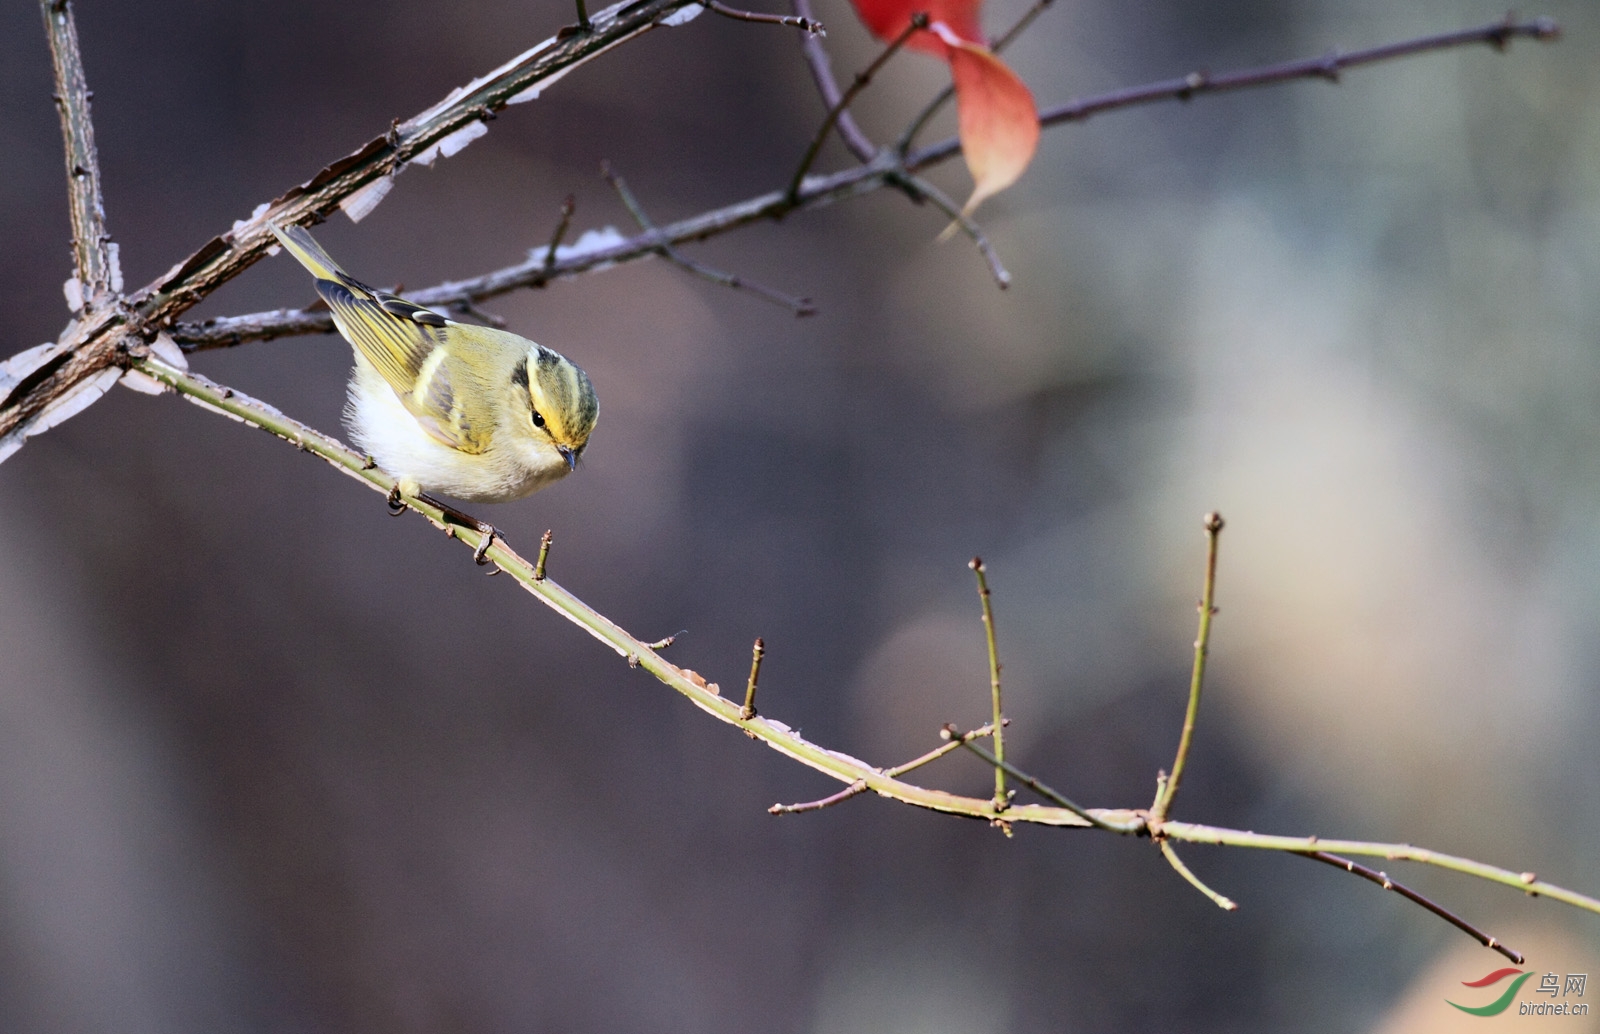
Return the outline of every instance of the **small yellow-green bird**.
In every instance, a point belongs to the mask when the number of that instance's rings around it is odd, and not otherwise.
[[[397,480],[400,493],[438,492],[467,501],[498,502],[524,497],[574,470],[596,422],[599,405],[586,372],[555,351],[510,332],[461,323],[354,279],[332,260],[303,227],[269,225],[281,244],[316,277],[316,290],[329,307],[337,328],[354,349],[355,367],[349,384],[346,417],[355,444]]]

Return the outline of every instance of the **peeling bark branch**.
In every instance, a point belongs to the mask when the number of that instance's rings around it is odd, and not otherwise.
[[[275,241],[267,227],[268,219],[282,224],[321,220],[362,188],[383,189],[377,185],[412,161],[430,162],[440,153],[450,154],[471,139],[469,134],[510,103],[532,96],[587,60],[645,32],[683,8],[700,6],[697,0],[642,0],[617,4],[593,16],[591,31],[566,29],[407,120],[265,205],[128,298],[128,316],[94,320],[69,330],[62,353],[49,373],[18,386],[0,405],[1,438],[88,376],[113,365],[126,365],[141,356],[146,338],[258,260]]]

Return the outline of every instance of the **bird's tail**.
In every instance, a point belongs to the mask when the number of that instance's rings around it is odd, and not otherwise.
[[[338,282],[348,280],[348,274],[335,262],[303,227],[293,225],[283,228],[269,222],[269,227],[285,249],[318,279]]]

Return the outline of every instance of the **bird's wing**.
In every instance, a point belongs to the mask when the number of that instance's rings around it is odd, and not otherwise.
[[[302,226],[272,227],[273,232],[292,255],[314,275],[317,292],[329,306],[340,332],[377,371],[432,438],[465,453],[481,453],[488,447],[491,421],[475,414],[469,399],[490,397],[482,390],[473,391],[473,365],[462,360],[477,347],[461,326],[441,314],[356,280],[341,268]]]
[[[391,294],[364,286],[345,275],[338,281],[318,280],[317,289],[332,311],[342,333],[376,369],[431,437],[465,453],[482,453],[487,447],[492,428],[486,420],[475,419],[469,400],[484,393],[469,391],[476,376],[464,359],[472,344],[460,333],[462,328],[442,315]]]

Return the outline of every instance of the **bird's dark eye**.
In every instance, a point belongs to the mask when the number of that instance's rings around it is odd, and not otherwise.
[[[538,411],[534,410],[531,414],[531,420],[536,427],[544,427],[546,422],[543,416]]]

